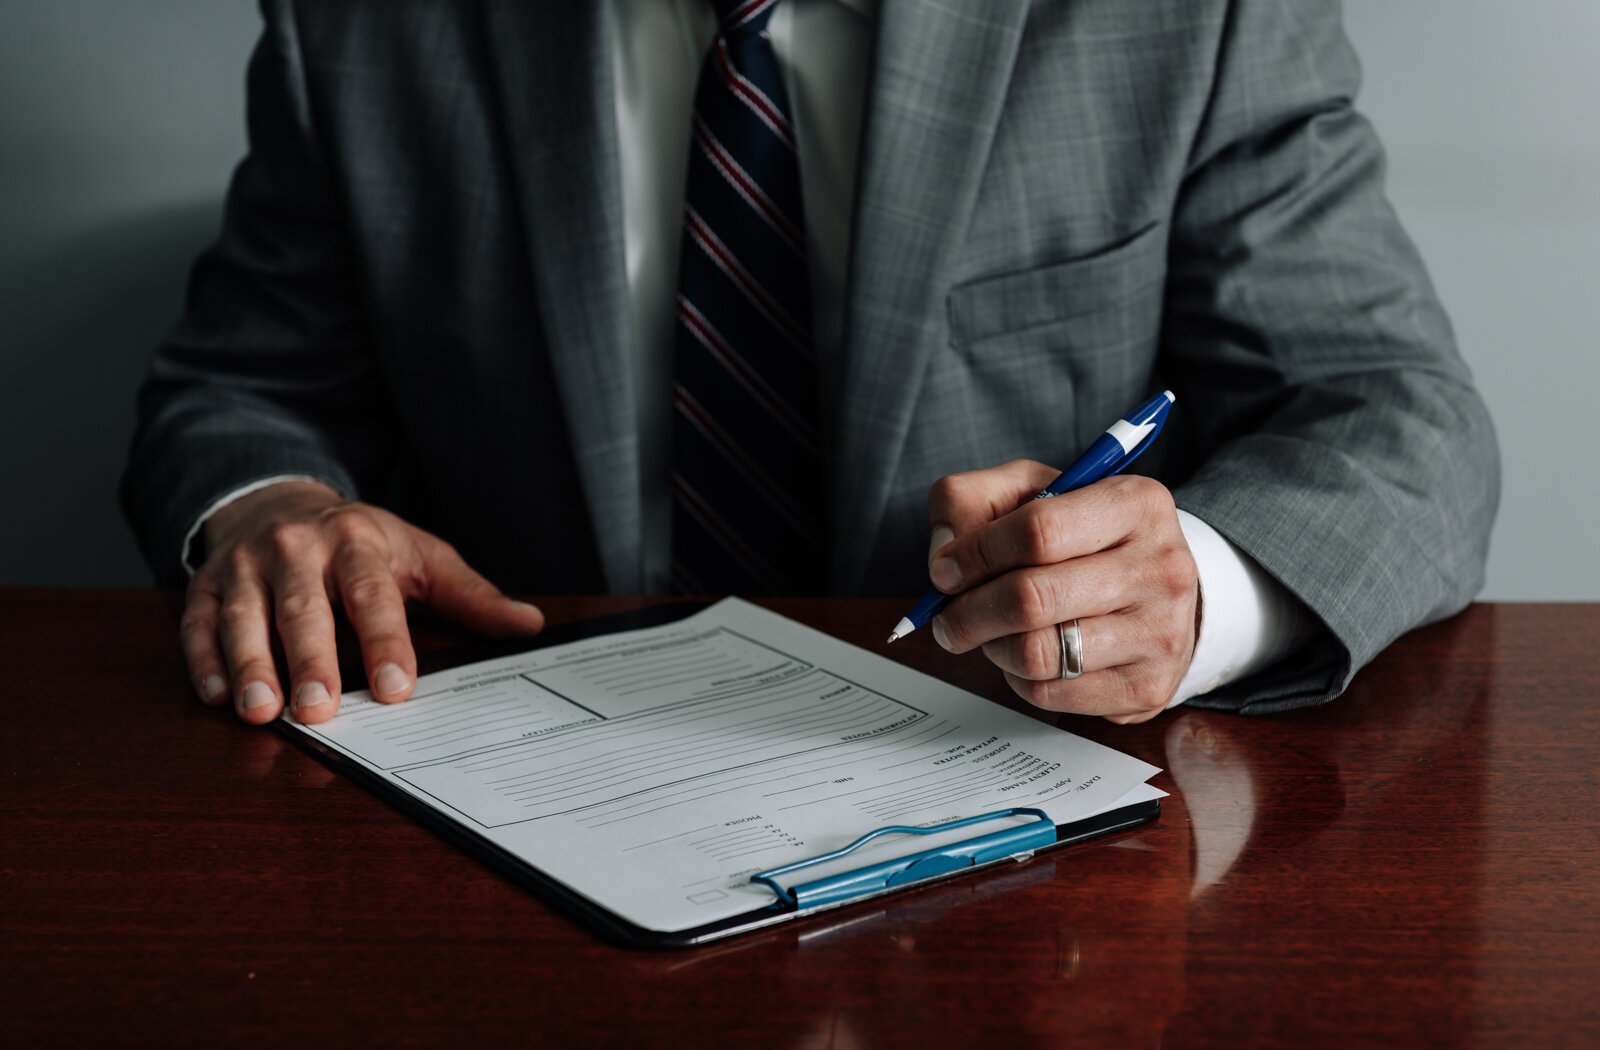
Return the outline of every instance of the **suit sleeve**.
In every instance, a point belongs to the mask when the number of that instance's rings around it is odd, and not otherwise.
[[[1175,207],[1162,349],[1165,368],[1211,456],[1175,493],[1177,502],[1235,543],[1304,603],[1322,625],[1314,642],[1294,658],[1190,703],[1258,713],[1324,702],[1343,690],[1355,672],[1399,634],[1460,610],[1482,586],[1488,539],[1499,496],[1499,457],[1492,427],[1420,260],[1383,195],[1384,158],[1370,126],[1352,107],[1360,73],[1333,2],[1234,0],[1221,42],[1212,93]]]
[[[160,582],[181,583],[180,553],[187,530],[218,496],[274,474],[315,476],[352,497],[386,477],[394,426],[365,332],[351,245],[334,179],[315,132],[313,111],[304,81],[291,0],[262,0],[266,28],[250,63],[248,78],[249,153],[233,176],[219,240],[197,263],[190,278],[184,315],[156,355],[138,400],[137,425],[121,491],[123,507]]]

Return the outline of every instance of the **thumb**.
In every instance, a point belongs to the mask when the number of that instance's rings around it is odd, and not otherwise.
[[[427,586],[426,602],[442,614],[477,632],[494,637],[536,634],[545,626],[545,615],[534,605],[508,598],[494,584],[471,568],[452,547],[442,541],[436,540],[423,551]]]
[[[1044,464],[1029,460],[1015,460],[992,468],[948,475],[934,484],[930,490],[928,500],[931,535],[929,554],[930,563],[937,552],[958,537],[982,527],[1014,511],[1055,478],[1059,472]]]

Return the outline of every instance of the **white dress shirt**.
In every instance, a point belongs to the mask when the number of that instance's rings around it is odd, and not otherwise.
[[[693,97],[702,62],[716,34],[717,22],[709,0],[614,0],[613,63],[627,275],[634,339],[646,585],[653,591],[666,592],[670,554],[670,436],[678,267]],[[815,339],[836,347],[842,339],[857,155],[878,0],[781,0],[767,28],[784,76],[797,143],[807,230]],[[1195,516],[1179,510],[1179,522],[1198,566],[1203,604],[1202,624],[1191,665],[1170,703],[1175,704],[1253,672],[1294,647],[1310,619],[1302,605],[1237,547]],[[186,538],[183,554],[187,566],[191,542],[207,518],[229,502],[282,478],[267,478],[234,491],[205,510]],[[1094,670],[1094,653],[1085,652],[1086,664]]]

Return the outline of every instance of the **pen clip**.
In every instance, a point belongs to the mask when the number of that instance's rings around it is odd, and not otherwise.
[[[1107,477],[1114,476],[1122,472],[1147,450],[1159,435],[1164,427],[1168,417],[1163,415],[1144,438],[1118,462],[1115,468],[1107,473]]]
[[[930,827],[888,826],[871,831],[841,849],[757,873],[749,881],[770,887],[781,903],[800,909],[838,902],[1009,857],[1021,858],[1056,841],[1056,826],[1045,811],[1029,808],[1012,808],[974,816]],[[785,888],[777,882],[778,877],[845,857],[876,838],[891,834],[932,835],[971,825],[1019,816],[1032,816],[1036,820],[999,831]]]

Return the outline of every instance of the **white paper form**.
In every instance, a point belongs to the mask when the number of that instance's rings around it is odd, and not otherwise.
[[[771,891],[747,882],[755,871],[826,853],[885,823],[930,826],[997,809],[1034,806],[1063,824],[1109,808],[1144,784],[1156,767],[1044,724],[738,599],[727,599],[696,615],[665,626],[601,636],[421,677],[413,698],[400,705],[380,705],[363,692],[346,695],[337,718],[318,726],[294,725],[610,910],[648,929],[676,932],[770,904]],[[843,869],[940,845],[941,836],[889,836],[836,867]],[[1005,826],[968,828],[942,837],[953,842]]]

